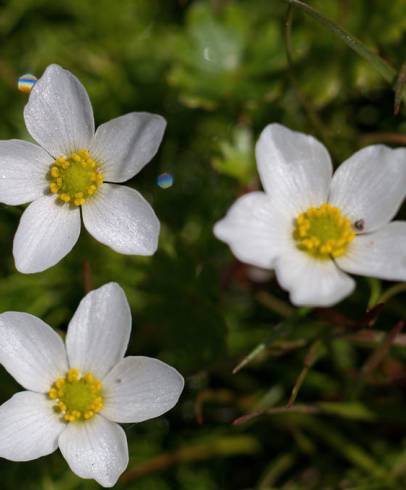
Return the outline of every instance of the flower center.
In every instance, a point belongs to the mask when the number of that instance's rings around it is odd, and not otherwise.
[[[95,194],[98,188],[103,182],[103,177],[98,162],[91,157],[88,150],[82,149],[66,158],[62,156],[56,159],[51,166],[48,176],[50,183],[50,192],[58,194],[58,198],[62,201],[77,206],[83,205],[88,198]]]
[[[355,236],[350,220],[342,214],[340,209],[327,203],[317,208],[311,207],[297,217],[295,221],[293,236],[299,249],[318,259],[325,259],[342,256],[346,251],[348,246]]]
[[[74,422],[80,420],[90,420],[96,413],[101,411],[103,407],[102,386],[101,382],[90,373],[86,373],[81,377],[79,370],[75,368],[70,368],[65,377],[56,379],[48,392],[49,398],[55,401],[54,410],[61,415],[66,422]]]

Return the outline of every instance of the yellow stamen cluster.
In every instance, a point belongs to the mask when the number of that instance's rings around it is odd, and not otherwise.
[[[299,249],[304,251],[316,258],[321,259],[325,259],[342,256],[346,251],[348,246],[355,236],[350,220],[342,214],[340,209],[330,204],[326,203],[317,208],[311,207],[297,217],[295,221],[293,236]]]
[[[64,421],[69,422],[82,421],[91,419],[97,413],[101,411],[103,407],[102,386],[101,382],[94,377],[92,373],[86,373],[81,377],[79,370],[75,368],[70,368],[65,377],[56,379],[48,392],[49,398],[55,401],[54,410],[61,415]]]
[[[63,202],[79,206],[83,205],[87,199],[95,194],[98,188],[103,182],[103,176],[100,170],[98,162],[92,158],[88,150],[83,149],[67,157],[61,156],[54,161],[49,172],[48,177],[50,181],[50,191],[55,194],[58,194],[58,198]]]

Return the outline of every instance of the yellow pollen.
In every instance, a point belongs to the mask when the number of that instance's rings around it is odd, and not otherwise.
[[[68,382],[73,382],[78,380],[80,375],[80,373],[78,369],[74,368],[70,368],[66,376]]]
[[[55,402],[54,407],[54,411],[61,415],[62,420],[66,422],[86,421],[92,418],[97,413],[103,409],[104,403],[102,393],[102,384],[92,373],[88,372],[81,375],[80,371],[75,368],[71,368],[66,374],[64,378],[59,378],[55,380],[48,392],[48,397]]]
[[[98,162],[92,158],[88,150],[82,149],[72,154],[68,157],[60,156],[52,164],[48,173],[49,187],[51,193],[57,194],[60,201],[76,206],[80,206],[85,204],[86,200],[95,194],[99,186],[103,183],[104,179],[103,175],[100,170],[100,166]]]
[[[348,246],[355,237],[351,222],[348,218],[343,215],[340,209],[330,204],[326,203],[317,208],[311,207],[296,217],[293,236],[299,249],[318,259],[328,259],[341,256],[346,252]]]
[[[50,399],[53,400],[57,399],[58,397],[58,390],[54,388],[51,388],[48,393]]]
[[[65,379],[63,378],[58,378],[55,382],[54,384],[57,389],[59,389],[63,387],[65,383]]]

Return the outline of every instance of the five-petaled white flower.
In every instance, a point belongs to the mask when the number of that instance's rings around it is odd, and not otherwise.
[[[17,393],[0,407],[0,456],[13,461],[27,461],[52,453],[58,446],[73,472],[81,477],[94,479],[104,487],[113,486],[128,464],[128,450],[125,432],[117,423],[139,422],[159,416],[172,408],[177,402],[184,386],[184,379],[175,369],[158,360],[140,356],[124,357],[131,331],[131,312],[123,290],[115,283],[109,283],[87,295],[81,302],[69,325],[65,346],[59,335],[40,319],[29,314],[17,312],[7,312],[0,315],[0,361],[9,373],[27,390]]]
[[[114,184],[127,181],[139,172],[155,155],[162,139],[166,124],[162,116],[146,113],[130,113],[103,124],[95,131],[92,107],[86,91],[77,78],[57,65],[50,65],[35,85],[24,110],[25,123],[28,131],[40,146],[20,140],[0,141],[0,202],[11,205],[18,205],[32,202],[23,214],[14,239],[13,252],[17,269],[24,273],[40,272],[56,264],[70,251],[78,239],[81,225],[80,207],[85,228],[97,240],[120,253],[134,255],[151,255],[156,251],[159,232],[159,222],[152,208],[135,189]]]
[[[325,147],[313,137],[290,130],[278,124],[270,124],[263,130],[256,147],[258,169],[265,192],[252,192],[238,199],[224,218],[214,226],[215,236],[228,244],[238,259],[249,264],[268,269],[274,269],[280,285],[290,291],[290,299],[295,305],[328,306],[339,301],[352,292],[356,283],[346,272],[390,280],[406,281],[406,222],[390,222],[397,212],[406,194],[406,149],[391,149],[382,145],[372,145],[357,152],[341,165],[332,177],[331,159]]]

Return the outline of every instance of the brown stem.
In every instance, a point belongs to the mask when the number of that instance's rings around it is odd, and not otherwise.
[[[404,321],[400,320],[385,336],[382,342],[370,356],[367,360],[363,366],[361,370],[361,376],[365,378],[369,376],[378,366],[383,360],[389,352],[391,346],[402,329],[406,323]]]
[[[253,412],[245,415],[238,418],[233,421],[233,425],[238,426],[243,424],[253,419],[265,414],[272,415],[290,413],[298,413],[315,414],[321,412],[320,408],[313,405],[307,405],[297,404],[290,407],[286,406],[279,407],[275,407],[267,410]]]
[[[84,290],[86,294],[92,290],[93,288],[93,281],[90,263],[86,258],[83,262],[83,282]]]

